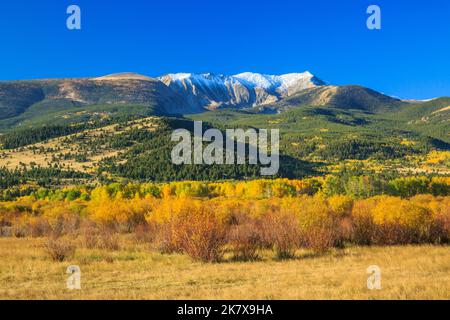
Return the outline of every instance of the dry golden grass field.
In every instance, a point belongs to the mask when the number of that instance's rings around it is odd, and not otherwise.
[[[121,249],[117,251],[108,251],[78,248],[73,258],[61,263],[52,261],[43,248],[43,239],[18,239],[8,238],[0,239],[0,299],[189,299],[388,299],[450,299],[450,248],[444,246],[354,247],[337,250],[317,257],[306,251],[298,251],[296,259],[277,261],[271,252],[263,253],[260,262],[240,262],[226,261],[216,264],[195,262],[185,255],[162,255],[123,236]],[[77,264],[81,269],[81,290],[71,291],[66,288],[66,267]],[[372,291],[367,289],[367,268],[371,265],[378,265],[382,272],[382,290]]]

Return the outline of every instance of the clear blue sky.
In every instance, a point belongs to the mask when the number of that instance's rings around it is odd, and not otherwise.
[[[2,0],[0,6],[0,80],[60,77],[87,77],[127,71],[137,72],[152,76],[173,72],[209,72],[231,74],[247,71],[275,74],[310,71],[329,83],[340,85],[347,84],[360,84],[398,97],[423,99],[446,95],[450,97],[450,1],[445,0],[257,0],[122,0]],[[71,4],[80,5],[82,12],[82,31],[69,31],[66,27],[66,8]],[[366,28],[366,9],[371,4],[378,4],[382,10],[382,31],[371,31]]]

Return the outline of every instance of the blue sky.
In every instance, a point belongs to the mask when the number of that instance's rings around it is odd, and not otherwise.
[[[421,99],[450,95],[450,0],[369,0],[190,0],[69,0],[2,0],[0,6],[0,80],[60,77],[86,77],[129,71],[155,76],[173,72],[208,72],[232,74],[248,71],[275,74],[310,71],[329,83],[340,85],[349,84],[360,84],[394,96]],[[69,31],[66,27],[66,8],[72,4],[80,5],[82,12],[82,31]],[[382,31],[373,31],[366,29],[366,9],[371,4],[378,4],[382,10]]]

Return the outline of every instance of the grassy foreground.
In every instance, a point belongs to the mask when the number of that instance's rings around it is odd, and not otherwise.
[[[5,238],[0,240],[0,299],[450,299],[450,251],[448,246],[358,247],[336,250],[321,256],[315,256],[306,251],[299,251],[295,260],[277,261],[268,251],[258,262],[225,262],[218,264],[206,264],[192,261],[189,257],[182,255],[162,255],[149,249],[144,245],[139,246],[123,237],[121,250],[115,252],[89,249],[78,249],[74,258],[62,263],[53,262],[47,255],[42,247],[42,240]],[[66,268],[71,265],[80,265],[82,272],[82,291],[69,291],[66,287]],[[366,270],[371,265],[379,265],[382,271],[382,290],[370,291],[366,285],[367,277]]]

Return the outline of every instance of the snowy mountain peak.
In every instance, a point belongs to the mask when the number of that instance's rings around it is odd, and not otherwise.
[[[228,76],[209,73],[197,74],[187,73],[170,74],[157,78],[170,88],[186,97],[193,110],[198,110],[203,108],[212,109],[216,109],[222,107],[231,107],[244,108],[257,106],[275,102],[281,99],[297,93],[303,90],[325,85],[326,84],[307,71],[303,73],[293,73],[281,75],[271,75],[248,72]]]
[[[306,89],[312,87],[324,85],[325,83],[320,80],[308,71],[301,73],[293,73],[281,75],[269,75],[257,73],[247,72],[229,76],[222,75],[218,75],[211,73],[194,74],[192,73],[182,73],[170,74],[160,77],[159,79],[166,83],[180,82],[187,81],[191,83],[200,83],[204,85],[215,84],[219,82],[225,85],[228,83],[241,83],[242,85],[254,88],[270,90],[284,89],[299,85],[303,85],[297,89]]]
[[[318,79],[312,74],[308,71],[302,73],[293,73],[281,75],[268,75],[256,73],[247,72],[231,76],[239,80],[245,81],[254,86],[255,88],[272,89],[276,90],[279,89],[285,90],[298,85],[303,85],[299,89],[305,89],[316,86],[324,85],[324,83]]]
[[[239,74],[232,76],[232,77],[242,81],[244,81],[253,86],[256,88],[271,89],[276,88],[279,84],[280,83],[276,80],[275,76],[269,75],[265,75],[257,73],[246,72],[244,73]]]

